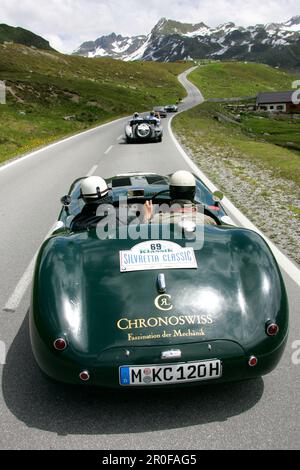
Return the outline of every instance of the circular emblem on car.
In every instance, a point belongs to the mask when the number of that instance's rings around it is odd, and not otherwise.
[[[159,295],[155,300],[154,302],[157,309],[164,311],[169,311],[173,309],[173,306],[171,300],[171,296],[167,294],[162,294],[164,295]]]

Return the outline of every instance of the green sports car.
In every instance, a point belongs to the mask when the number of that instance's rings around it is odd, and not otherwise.
[[[108,208],[96,220],[89,221],[79,230],[72,230],[72,220],[82,210],[83,202],[80,196],[80,179],[74,182],[68,195],[63,198],[63,207],[56,228],[40,249],[35,269],[30,314],[30,334],[33,353],[40,368],[50,377],[60,382],[120,388],[175,387],[249,379],[267,374],[277,366],[285,348],[288,332],[288,305],[285,287],[276,261],[266,242],[255,232],[234,226],[223,208],[220,195],[214,194],[197,178],[196,209],[204,216],[204,223],[176,219],[167,226],[158,220],[154,223],[144,221],[141,215],[144,202],[151,200],[159,212],[162,203],[166,210],[170,204],[168,177],[152,174],[128,174],[114,177],[108,181],[116,224],[102,223],[108,215]]]

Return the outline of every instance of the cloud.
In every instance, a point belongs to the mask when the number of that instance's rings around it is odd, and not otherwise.
[[[48,39],[53,47],[63,52],[71,52],[83,42],[89,40],[93,40],[102,35],[114,32],[128,35],[147,34],[161,17],[165,17],[181,21],[196,23],[202,21],[211,26],[215,26],[221,23],[232,21],[239,25],[247,26],[251,24],[275,22],[282,22],[299,13],[299,0],[213,0],[152,0],[148,3],[137,0],[85,0],[31,0],[1,0],[0,9],[0,17],[2,22],[15,26],[20,26],[30,30]]]

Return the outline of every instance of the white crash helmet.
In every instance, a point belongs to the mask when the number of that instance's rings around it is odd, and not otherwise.
[[[103,178],[96,176],[92,176],[84,179],[81,183],[81,197],[85,200],[95,200],[100,199],[106,196],[107,195],[109,190],[106,182]]]
[[[170,186],[170,193],[172,199],[188,199],[193,200],[195,196],[196,190],[196,180],[192,173],[185,171],[176,171],[171,177],[169,182]]]

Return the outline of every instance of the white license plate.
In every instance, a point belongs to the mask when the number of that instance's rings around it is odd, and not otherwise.
[[[222,376],[222,365],[220,360],[209,360],[211,361],[206,361],[190,363],[159,365],[135,366],[124,366],[120,367],[120,385],[125,386],[136,386],[155,385],[172,384],[188,382],[192,382],[212,379],[216,379]]]

